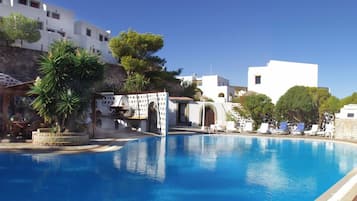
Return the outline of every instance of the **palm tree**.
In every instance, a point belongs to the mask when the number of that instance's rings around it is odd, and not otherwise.
[[[104,71],[104,65],[100,63],[98,57],[74,46],[73,43],[66,41],[60,41],[53,43],[47,56],[43,57],[41,61],[40,72],[42,77],[36,81],[29,94],[37,96],[31,105],[45,121],[55,127],[56,132],[62,132],[66,129],[75,130],[73,122],[75,119],[83,115],[88,109],[90,101],[90,97],[93,91],[93,87],[96,82],[102,80]]]

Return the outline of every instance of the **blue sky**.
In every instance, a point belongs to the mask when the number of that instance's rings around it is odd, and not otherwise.
[[[270,59],[288,61],[314,63],[319,64],[319,86],[329,87],[332,94],[340,98],[350,95],[357,90],[357,11],[356,13],[357,2],[342,0],[338,1],[326,0],[298,0],[294,1],[278,0],[149,0],[105,0],[99,1],[77,0],[68,1],[62,0],[45,0],[45,2],[66,8],[73,11],[77,19],[84,20],[104,29],[111,29],[113,37],[131,28],[139,32],[148,32],[163,35],[166,46],[157,54],[167,60],[167,66],[170,70],[183,68],[183,75],[191,75],[195,73],[199,75],[217,74],[229,79],[232,85],[246,86],[248,66],[264,66]]]

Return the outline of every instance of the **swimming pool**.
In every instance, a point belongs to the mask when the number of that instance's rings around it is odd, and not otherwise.
[[[36,154],[31,155],[0,153],[0,178],[1,200],[66,200],[70,201],[87,200],[180,200],[312,200],[316,198],[357,165],[357,147],[351,145],[319,141],[312,141],[289,139],[243,137],[235,136],[220,136],[197,135],[193,136],[169,136],[165,138],[151,137],[142,139],[128,143],[123,149],[115,152],[66,155]]]

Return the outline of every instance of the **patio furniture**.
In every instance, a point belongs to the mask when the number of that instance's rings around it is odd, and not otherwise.
[[[317,124],[313,124],[310,130],[304,131],[305,134],[308,135],[312,136],[317,135],[317,134],[319,127]]]
[[[286,122],[280,122],[279,128],[272,133],[277,134],[289,134],[289,132],[288,123]]]
[[[304,133],[305,125],[304,123],[298,123],[296,128],[291,132],[291,134],[296,135],[302,135]]]
[[[262,123],[260,127],[257,131],[259,133],[263,134],[267,134],[271,133],[269,129],[269,124],[267,123]]]
[[[226,132],[240,132],[238,130],[235,126],[235,122],[233,121],[227,121],[226,128]]]
[[[21,136],[25,137],[27,134],[27,129],[29,125],[29,122],[25,121],[10,121],[9,130],[9,134],[13,137],[17,137],[21,135]]]

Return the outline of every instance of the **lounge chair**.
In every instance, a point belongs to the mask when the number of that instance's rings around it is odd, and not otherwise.
[[[262,123],[260,127],[257,131],[259,133],[263,134],[267,134],[271,133],[269,129],[269,124],[267,123]]]
[[[233,121],[227,121],[226,126],[226,132],[239,132],[239,131],[235,126],[235,122]]]
[[[314,136],[312,135],[317,135],[317,134],[319,127],[317,124],[313,124],[311,129],[303,132],[307,135]]]
[[[324,131],[319,131],[318,130],[317,135],[327,137],[331,137],[331,138],[333,137],[334,129],[334,125],[332,124],[326,124],[325,127]]]
[[[288,123],[286,122],[280,122],[279,128],[273,132],[275,133],[273,134],[289,134],[289,132]]]
[[[291,132],[293,135],[302,135],[304,132],[305,127],[304,123],[298,123],[296,128]]]
[[[210,127],[211,131],[216,132],[221,132],[225,131],[225,130],[224,126],[223,126],[219,124],[211,124]]]
[[[245,122],[243,129],[243,131],[248,132],[252,132],[253,130],[253,126],[252,122]]]

